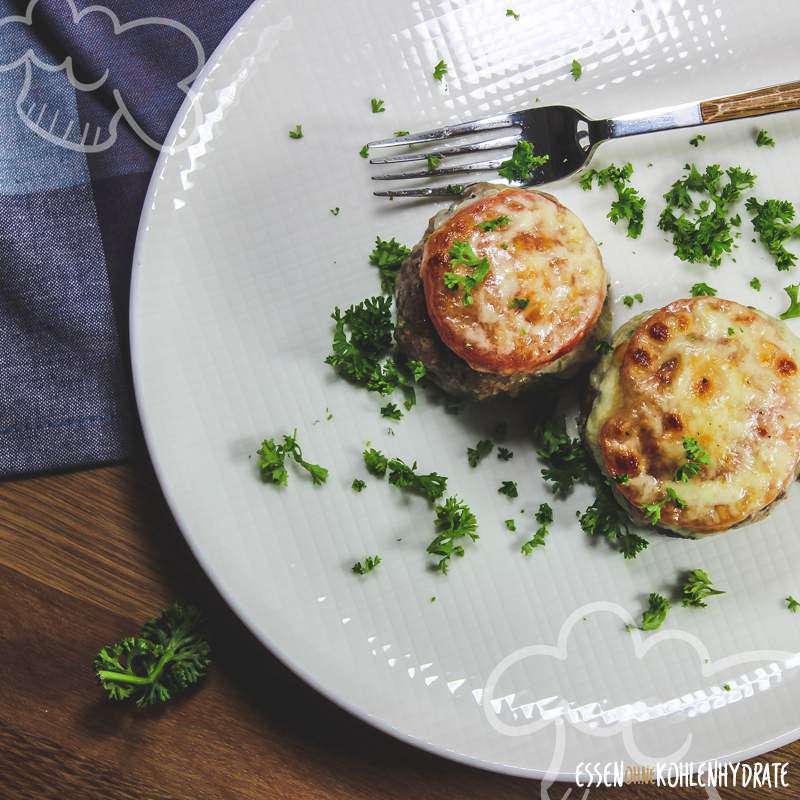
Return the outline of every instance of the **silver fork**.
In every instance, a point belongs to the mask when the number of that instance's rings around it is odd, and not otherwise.
[[[521,139],[532,143],[536,154],[549,156],[549,160],[535,170],[523,185],[539,185],[567,177],[586,166],[600,143],[608,140],[657,131],[689,127],[791,110],[800,109],[800,81],[758,89],[739,94],[656,109],[609,119],[593,120],[575,108],[564,106],[544,106],[511,113],[493,115],[424,132],[375,141],[368,144],[369,149],[432,143],[480,132],[518,128],[517,133],[461,144],[444,145],[428,150],[414,150],[387,157],[370,159],[370,164],[389,164],[424,161],[431,157],[444,160],[452,156],[514,147]],[[415,169],[372,176],[374,180],[394,180],[455,175],[497,170],[505,159],[494,159],[460,164],[437,166],[431,169]],[[445,186],[375,191],[376,196],[401,197],[449,196],[458,193],[459,186]]]

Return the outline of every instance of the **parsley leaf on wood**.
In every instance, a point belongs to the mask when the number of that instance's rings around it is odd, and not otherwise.
[[[590,169],[581,176],[580,185],[584,191],[590,190],[595,180],[600,188],[610,183],[617,192],[617,199],[612,204],[607,218],[615,224],[622,219],[627,222],[627,237],[632,238],[638,238],[642,232],[644,216],[645,199],[639,195],[638,191],[629,184],[633,169],[632,165],[628,162],[621,169],[612,163],[601,170]]]
[[[516,145],[510,159],[503,161],[498,170],[498,174],[510,181],[515,181],[523,183],[529,180],[535,169],[549,161],[549,155],[534,155],[533,146],[526,140],[520,140]]]
[[[791,224],[795,217],[795,208],[791,202],[773,199],[769,199],[761,203],[754,197],[749,197],[744,205],[751,216],[751,222],[761,241],[773,258],[779,271],[785,271],[794,266],[797,260],[797,255],[787,250],[784,243],[790,239],[800,237],[800,224]]]
[[[201,621],[199,611],[191,606],[174,603],[161,612],[160,617],[146,621],[138,636],[127,637],[111,645],[104,646],[94,659],[94,669],[100,684],[111,700],[120,701],[134,699],[139,707],[167,702],[175,695],[195,684],[205,675],[210,659],[210,647],[199,631]]]
[[[688,574],[687,579],[682,589],[682,606],[687,607],[691,606],[704,608],[708,605],[703,601],[709,596],[724,594],[724,591],[715,589],[707,572],[701,569],[693,569]]]
[[[464,556],[462,541],[467,537],[474,542],[480,538],[477,533],[478,521],[467,505],[454,496],[447,498],[443,504],[435,507],[435,529],[437,535],[428,546],[427,553],[439,557],[436,569],[444,574],[447,573],[452,556]]]

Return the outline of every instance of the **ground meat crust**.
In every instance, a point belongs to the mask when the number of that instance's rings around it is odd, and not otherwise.
[[[606,298],[606,275],[598,247],[579,219],[551,196],[529,189],[503,189],[464,205],[431,232],[425,243],[420,266],[428,314],[442,341],[475,370],[500,375],[534,373],[576,347],[596,325]],[[463,290],[446,288],[445,273],[471,274],[469,267],[454,266],[449,252],[455,242],[468,242],[479,258],[488,258],[490,269],[486,279],[472,291],[472,304],[463,303]],[[490,231],[482,231],[477,224],[506,216],[511,221]]]
[[[783,323],[737,303],[713,297],[701,297],[675,301],[645,319],[597,370],[606,370],[596,383],[604,409],[599,419],[590,419],[603,470],[613,477],[628,475],[628,481],[615,487],[624,500],[636,509],[663,500],[671,487],[687,505],[684,509],[668,501],[661,510],[661,524],[680,532],[707,533],[725,530],[757,516],[783,495],[797,475],[800,456],[800,343]],[[695,438],[710,457],[710,463],[686,482],[676,480],[676,470],[686,462],[683,437]]]

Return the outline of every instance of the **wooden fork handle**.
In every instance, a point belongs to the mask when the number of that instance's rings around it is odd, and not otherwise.
[[[699,106],[703,122],[708,123],[731,120],[796,109],[800,109],[800,81],[763,88],[739,94],[702,101]]]

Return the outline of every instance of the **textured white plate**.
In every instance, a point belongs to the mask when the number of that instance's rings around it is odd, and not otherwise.
[[[169,502],[194,552],[236,611],[272,650],[322,692],[385,730],[449,757],[505,772],[570,777],[581,761],[730,758],[761,752],[798,736],[800,619],[785,611],[783,596],[800,591],[799,491],[763,523],[697,543],[653,535],[649,549],[633,562],[587,540],[574,517],[590,500],[585,490],[554,506],[557,521],[545,549],[523,559],[518,549],[537,504],[548,498],[521,414],[505,407],[453,416],[426,399],[398,424],[379,418],[379,398],[347,385],[322,363],[331,343],[330,311],[378,292],[377,275],[366,259],[376,234],[415,243],[435,205],[384,201],[371,197],[370,166],[357,155],[362,143],[400,129],[413,130],[535,102],[575,104],[595,118],[797,79],[800,6],[793,2],[514,0],[519,22],[505,15],[507,3],[472,0],[345,2],[273,0],[255,5],[220,48],[196,86],[204,119],[193,145],[161,157],[151,188],[139,234],[132,294],[132,346],[137,399],[151,453]],[[595,164],[631,160],[635,183],[648,199],[645,235],[633,242],[604,218],[611,200],[608,190],[582,193],[573,181],[551,187],[599,239],[613,281],[615,325],[634,313],[619,301],[624,293],[642,291],[648,308],[685,295],[696,280],[707,280],[725,296],[777,313],[786,306],[781,287],[789,281],[751,240],[749,220],[736,257],[717,270],[680,263],[655,225],[663,193],[688,159],[741,165],[758,173],[757,195],[797,200],[800,114],[766,119],[775,150],[754,147],[755,121],[709,127],[705,144],[695,151],[685,130],[603,146]],[[432,537],[432,508],[372,479],[361,495],[348,488],[364,472],[359,455],[367,440],[386,451],[449,475],[451,491],[469,500],[480,521],[481,540],[443,577],[429,570],[424,549]],[[638,618],[649,591],[673,592],[683,570],[703,566],[727,593],[702,610],[675,608],[661,632],[648,636],[625,632],[628,613]],[[331,468],[329,485],[315,489],[294,472],[286,491],[259,483],[253,455],[261,439],[296,428],[308,457]],[[468,468],[464,451],[508,417],[514,461]],[[385,563],[361,580],[349,570],[354,560],[379,552]],[[172,130],[174,142],[191,138],[194,117],[187,104]],[[521,498],[513,503],[495,491],[502,479],[518,479]],[[430,75],[440,57],[451,66],[441,85]],[[567,71],[573,57],[583,62],[584,78],[574,83]],[[371,114],[370,97],[385,98],[386,113]],[[502,525],[512,515],[522,530],[515,538]],[[306,136],[294,142],[286,131],[301,122]],[[747,286],[754,274],[765,284],[759,295]]]

